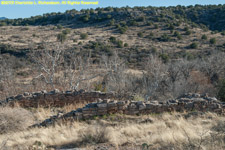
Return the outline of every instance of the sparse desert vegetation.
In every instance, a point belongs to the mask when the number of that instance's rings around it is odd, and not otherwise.
[[[225,123],[224,114],[215,113],[206,111],[200,112],[193,109],[186,112],[171,112],[130,115],[124,115],[120,113],[104,115],[97,115],[90,119],[59,122],[53,125],[44,127],[34,127],[33,125],[40,123],[53,116],[60,116],[84,107],[87,103],[82,96],[79,100],[84,102],[58,107],[42,106],[36,107],[25,107],[9,104],[15,99],[22,100],[24,96],[31,96],[34,101],[39,95],[44,99],[52,89],[57,94],[58,90],[65,91],[65,97],[59,97],[58,102],[67,96],[76,93],[99,91],[103,93],[114,93],[119,100],[130,100],[138,103],[145,102],[156,103],[160,106],[168,100],[172,101],[186,93],[198,93],[208,95],[214,100],[218,98],[220,110],[224,110],[225,94],[225,15],[225,5],[209,5],[205,6],[197,5],[196,6],[152,7],[133,7],[84,9],[80,11],[69,10],[64,13],[54,13],[22,19],[0,19],[0,99],[7,103],[6,107],[0,102],[0,149],[6,150],[15,149],[61,149],[80,148],[89,149],[156,150],[212,150],[210,149],[221,150],[225,149]]]
[[[86,122],[74,122],[66,124],[57,124],[57,125],[44,128],[36,128],[20,131],[16,131],[12,133],[0,135],[2,149],[23,149],[40,148],[38,149],[71,148],[76,147],[90,149],[94,149],[100,147],[111,149],[174,149],[210,149],[214,148],[224,150],[224,117],[211,113],[203,113],[191,112],[193,113],[154,114],[139,116],[128,116],[114,115],[99,117],[94,120],[90,120]],[[49,114],[47,110],[46,114]],[[13,112],[9,113],[13,115]],[[16,120],[12,120],[16,122]]]

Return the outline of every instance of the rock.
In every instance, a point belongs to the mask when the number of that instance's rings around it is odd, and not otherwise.
[[[57,89],[54,89],[53,92],[55,94],[57,94],[61,92]]]
[[[110,101],[110,99],[105,99],[104,98],[103,103],[109,103]]]
[[[192,102],[188,102],[190,103],[186,103],[185,108],[190,109],[192,109],[194,107],[194,103]]]
[[[136,109],[137,107],[137,105],[135,103],[131,103],[128,107],[128,109]]]
[[[206,93],[204,94],[202,94],[201,97],[204,98],[208,98],[208,94]]]
[[[23,92],[25,93],[22,95],[27,96],[29,96],[31,94],[27,92]]]
[[[45,90],[40,91],[44,94],[49,93]]]
[[[123,106],[127,103],[124,101],[120,101],[116,103],[118,104],[116,105],[121,106]]]
[[[19,100],[23,98],[24,97],[21,93],[20,95],[15,96],[15,99]]]
[[[117,103],[115,102],[110,102],[110,104],[109,102],[107,106],[110,107],[117,107]]]
[[[100,108],[107,108],[107,103],[101,103],[97,104],[97,107]]]
[[[40,90],[39,92],[36,92],[31,95],[39,96],[43,94]]]
[[[146,109],[146,105],[144,104],[142,104],[138,106],[139,108],[139,110],[142,110]]]
[[[178,100],[168,100],[170,101],[166,101],[169,103],[178,103]]]
[[[138,100],[137,105],[143,105],[145,103],[143,101],[139,101]]]
[[[195,94],[192,94],[192,97],[196,98],[200,98],[201,96],[201,95],[197,93],[193,93]]]
[[[80,94],[84,93],[86,91],[83,89],[81,89],[77,92]]]
[[[158,105],[160,103],[157,101],[151,101],[152,104]]]
[[[102,99],[98,99],[97,101],[98,103],[102,103],[104,101]]]

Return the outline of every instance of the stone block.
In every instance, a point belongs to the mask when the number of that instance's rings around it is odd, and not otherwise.
[[[123,106],[126,105],[125,101],[121,101],[117,102],[118,107],[119,106]]]
[[[146,105],[144,104],[138,106],[139,108],[139,110],[143,110],[146,109]]]
[[[25,96],[29,96],[31,94],[28,92],[24,92],[23,96],[24,95]]]
[[[98,103],[97,106],[99,108],[107,108],[107,103]]]
[[[110,101],[110,99],[105,99],[104,98],[103,103],[109,103]]]
[[[19,100],[23,98],[24,97],[21,93],[20,95],[15,96],[15,99]]]
[[[113,102],[111,102],[107,104],[107,107],[117,107],[117,103]]]

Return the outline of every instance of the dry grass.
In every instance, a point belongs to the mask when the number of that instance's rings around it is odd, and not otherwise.
[[[1,107],[0,107],[0,134],[10,133],[11,132],[15,132],[26,129],[26,128],[34,123],[34,118],[31,112],[28,111],[24,109],[20,108]]]
[[[83,108],[87,103],[88,102],[81,102],[83,103],[78,103],[67,105],[61,108],[54,107],[56,108],[48,107],[49,108],[38,107],[36,110],[36,108],[29,110],[33,113],[35,118],[37,122],[40,122],[54,115],[56,115],[60,113],[67,113],[73,111],[71,110],[75,110],[79,108]]]
[[[85,122],[75,122],[71,124],[63,125],[58,124],[58,125],[45,128],[36,128],[3,135],[0,135],[0,141],[5,141],[4,147],[7,149],[27,149],[37,145],[44,145],[48,147],[81,147],[89,149],[94,149],[92,148],[101,143],[107,144],[113,149],[123,149],[126,147],[137,149],[142,149],[142,145],[152,149],[169,149],[172,147],[176,149],[210,149],[216,147],[216,149],[224,149],[224,131],[219,129],[224,128],[225,122],[224,124],[225,118],[212,113],[208,113],[201,116],[197,116],[186,119],[179,114],[168,114],[144,116],[122,116],[116,115],[100,118],[96,118],[96,120],[92,120]]]

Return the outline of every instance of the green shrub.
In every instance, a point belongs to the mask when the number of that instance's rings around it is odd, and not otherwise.
[[[120,48],[124,47],[123,46],[123,41],[119,40],[117,42],[117,46]]]
[[[211,43],[209,44],[216,44],[216,38],[211,38],[209,42]]]
[[[138,22],[142,22],[146,20],[145,16],[142,16],[137,19]]]
[[[110,41],[111,42],[115,44],[117,42],[116,37],[111,36],[109,39]]]
[[[124,47],[128,47],[129,46],[127,42],[126,44],[125,42]]]
[[[156,54],[157,52],[157,48],[153,47],[152,46],[151,53]]]
[[[141,32],[140,31],[137,35],[139,36],[137,37],[143,37],[143,33]]]
[[[189,31],[189,29],[190,28],[186,27],[185,26],[184,31]]]
[[[195,49],[198,48],[198,43],[196,42],[194,42],[189,45],[189,46],[191,49]]]
[[[66,34],[70,34],[71,32],[71,30],[70,29],[66,29],[61,32],[66,35]]]
[[[128,27],[126,26],[124,27],[120,27],[119,30],[120,33],[123,34],[127,31]]]
[[[129,25],[134,26],[138,26],[138,22],[134,20],[130,20],[132,21],[129,21]]]
[[[115,19],[111,19],[113,20],[110,20],[109,25],[111,26],[115,25]]]
[[[100,83],[96,83],[98,84],[94,84],[94,90],[97,91],[106,92],[106,87],[102,87],[104,86]]]
[[[225,35],[225,31],[222,31],[221,34],[222,35],[224,36]]]
[[[0,26],[6,26],[8,24],[5,22],[0,22]]]
[[[174,34],[175,38],[176,36],[178,40],[181,40],[182,38],[181,34],[177,31],[175,31]]]
[[[158,26],[158,24],[154,24],[154,28],[156,29],[160,28]]]
[[[108,14],[107,17],[107,19],[111,19],[112,17],[112,16]]]
[[[64,27],[61,25],[57,25],[57,29],[62,29]]]
[[[150,26],[154,23],[151,22],[147,22],[147,26]]]
[[[90,18],[90,15],[83,15],[85,16],[81,16],[80,19],[82,22],[88,22]]]
[[[161,41],[167,42],[171,39],[167,34],[163,34],[160,38]]]
[[[204,34],[205,35],[202,35],[201,39],[206,40],[209,38]]]
[[[218,90],[217,98],[222,101],[225,102],[225,79],[224,79],[220,81],[217,88]]]
[[[88,38],[88,34],[86,33],[81,33],[80,36],[81,39],[87,39]]]
[[[168,27],[169,30],[174,30],[175,28],[173,24],[169,24]]]
[[[169,56],[168,55],[164,53],[165,54],[160,54],[159,56],[165,64],[166,63],[169,61]]]
[[[134,101],[144,101],[145,99],[140,95],[135,95],[134,97]]]
[[[177,31],[175,31],[173,35],[176,37],[180,35],[181,34]]]
[[[180,36],[179,34],[177,37],[178,40],[181,40],[182,38],[181,34]]]
[[[66,34],[61,33],[57,35],[57,40],[62,43],[65,42],[66,38]]]
[[[185,33],[186,35],[190,35],[192,32],[189,30],[188,29]]]
[[[152,33],[151,31],[148,37],[153,37],[154,35],[153,31]]]

